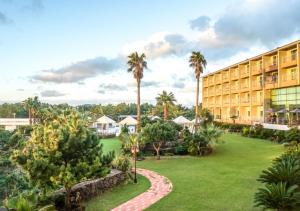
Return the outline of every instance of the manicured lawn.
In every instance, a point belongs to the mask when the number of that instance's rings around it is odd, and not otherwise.
[[[116,155],[117,154],[120,154],[121,148],[121,144],[120,140],[116,137],[115,138],[103,139],[99,140],[101,141],[99,142],[103,144],[103,153],[108,153],[110,151],[115,150]]]
[[[212,155],[205,157],[192,157],[188,156],[178,157],[164,157],[158,161],[153,157],[137,163],[139,167],[153,170],[169,178],[173,184],[173,191],[167,196],[146,210],[176,210],[180,211],[191,210],[204,211],[208,210],[213,211],[235,211],[260,210],[253,208],[253,196],[260,184],[256,181],[261,171],[269,166],[274,158],[283,152],[283,146],[267,141],[242,137],[235,134],[226,134],[221,137],[226,142],[218,145]],[[111,192],[102,196],[108,201],[113,201],[117,206],[116,198],[129,199],[129,195],[133,190],[143,192],[143,190],[139,190],[140,186],[125,185],[121,187],[121,190],[115,189]],[[120,143],[115,139],[113,140],[103,140],[106,149],[120,148]]]
[[[282,146],[267,141],[255,139],[245,138],[238,135],[229,134],[225,134],[222,138],[226,143],[218,145],[214,154],[207,157],[198,158],[196,157],[164,158],[159,161],[153,159],[149,159],[138,163],[139,167],[153,170],[169,178],[173,184],[173,191],[167,196],[146,210],[201,210],[205,211],[208,210],[212,211],[216,210],[229,211],[238,210],[236,211],[259,210],[253,208],[253,196],[260,184],[256,180],[261,171],[270,165],[272,159],[283,152]]]
[[[85,205],[87,205],[86,210],[89,211],[107,211],[115,207],[144,192],[150,187],[150,182],[145,177],[138,175],[138,183],[136,184],[129,182],[127,184],[123,184],[117,187],[112,190],[92,199]]]

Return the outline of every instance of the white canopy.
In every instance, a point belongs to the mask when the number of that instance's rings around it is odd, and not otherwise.
[[[182,116],[180,116],[176,118],[172,121],[175,122],[177,124],[190,124],[193,122],[191,121],[186,118]]]
[[[102,118],[97,119],[97,123],[104,124],[111,124],[109,123],[113,124],[117,123],[112,119],[104,115],[105,116],[100,117]]]
[[[130,125],[137,125],[138,121],[137,123],[137,120],[130,116],[127,117],[118,123],[121,125],[125,125],[125,124],[129,126]]]

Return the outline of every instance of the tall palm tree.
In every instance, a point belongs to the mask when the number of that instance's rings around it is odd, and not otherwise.
[[[176,101],[174,94],[172,92],[168,93],[165,91],[162,92],[162,93],[157,96],[159,97],[156,97],[157,103],[157,105],[161,105],[163,106],[164,116],[164,120],[167,120],[168,118],[168,116],[169,110],[168,110],[170,106],[174,105],[174,101],[175,103]]]
[[[204,56],[199,51],[197,52],[193,51],[192,54],[189,59],[190,67],[194,68],[195,72],[196,82],[197,80],[196,93],[196,100],[195,119],[195,131],[197,131],[198,124],[199,110],[199,86],[200,76],[207,64],[207,62]]]
[[[140,55],[136,52],[134,52],[128,56],[128,63],[127,61],[128,67],[128,72],[132,72],[135,79],[136,79],[137,83],[137,119],[138,123],[137,125],[137,129],[138,133],[140,130],[141,122],[141,118],[140,99],[140,88],[141,80],[143,77],[143,72],[144,68],[147,68],[147,62],[145,61],[146,57],[144,53]]]

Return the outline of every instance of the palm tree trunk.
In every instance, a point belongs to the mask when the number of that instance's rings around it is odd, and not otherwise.
[[[166,121],[168,117],[167,105],[165,102],[163,106],[164,108],[164,120]]]
[[[140,132],[141,116],[140,105],[140,79],[137,79],[137,122],[138,120],[137,127],[137,132]]]
[[[198,127],[198,123],[199,107],[199,80],[200,76],[198,76],[196,82],[197,80],[196,91],[196,100],[195,115],[195,132],[197,132]]]
[[[32,115],[31,108],[28,109],[29,121],[30,125],[32,125]]]

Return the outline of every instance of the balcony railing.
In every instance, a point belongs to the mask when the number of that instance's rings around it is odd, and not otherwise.
[[[266,66],[265,71],[268,72],[278,70],[278,66],[277,62],[273,63],[267,63]]]
[[[244,69],[246,70],[241,71],[241,77],[243,78],[244,77],[248,77],[249,75],[249,70]]]
[[[261,66],[253,66],[252,69],[252,75],[254,75],[261,74],[263,69],[262,68]]]
[[[222,77],[223,82],[224,81],[228,81],[229,79],[229,78],[228,74],[224,75]]]
[[[262,82],[258,81],[253,81],[251,86],[253,90],[254,89],[262,89],[263,85]]]
[[[296,55],[287,56],[283,57],[282,60],[282,66],[285,67],[292,66],[297,64],[297,55],[295,54]]]

